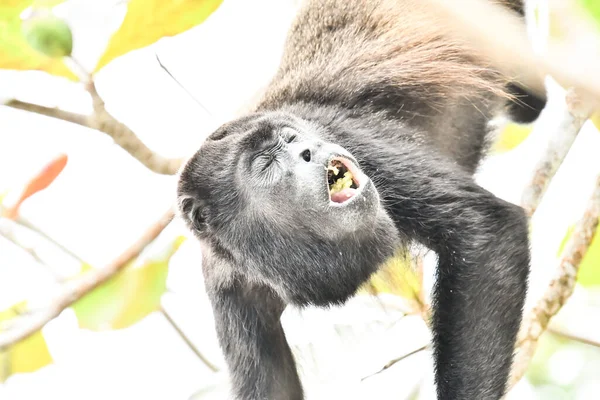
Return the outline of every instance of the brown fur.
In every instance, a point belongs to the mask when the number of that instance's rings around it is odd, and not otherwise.
[[[436,15],[428,10],[429,3],[422,0],[329,1],[307,0],[291,29],[280,69],[267,98],[266,102],[276,102],[288,92],[301,85],[316,84],[326,87],[339,87],[341,91],[345,86],[358,84],[363,89],[375,83],[385,82],[410,91],[414,97],[420,100],[426,99],[432,106],[454,99],[490,92],[502,96],[507,96],[502,87],[506,83],[498,73],[492,70],[482,57],[476,57],[474,49],[451,34],[444,22],[436,19]]]
[[[491,67],[486,59],[450,29],[437,13],[431,11],[432,4],[425,0],[306,0],[303,5],[289,32],[284,54],[279,70],[264,94],[256,109],[261,110],[277,109],[283,105],[306,101],[352,108],[357,104],[364,106],[365,100],[373,104],[373,110],[379,112],[385,107],[390,117],[401,120],[416,129],[415,140],[429,141],[443,153],[455,159],[469,171],[473,171],[482,152],[486,150],[489,143],[483,135],[474,139],[468,132],[476,128],[483,133],[487,131],[487,121],[495,115],[503,113],[512,96],[506,89],[508,80]],[[515,10],[517,1],[506,1]]]

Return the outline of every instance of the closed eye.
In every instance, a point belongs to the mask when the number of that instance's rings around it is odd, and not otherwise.
[[[277,141],[273,143],[268,147],[254,154],[251,161],[252,168],[256,171],[261,174],[273,169],[271,166],[277,162],[279,154],[286,145],[285,139],[281,137],[277,137]]]
[[[288,136],[285,140],[286,143],[290,143],[294,142],[297,138],[297,135],[293,134],[293,135]]]
[[[261,169],[263,172],[269,168],[273,163],[276,159],[276,154],[270,153],[261,156],[262,169]]]

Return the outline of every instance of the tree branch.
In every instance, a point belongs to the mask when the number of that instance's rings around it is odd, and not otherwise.
[[[514,362],[509,387],[513,386],[522,378],[528,367],[529,362],[535,351],[538,340],[547,327],[551,319],[562,307],[573,292],[575,286],[578,269],[583,258],[596,232],[600,216],[600,176],[598,176],[594,192],[590,199],[583,216],[577,224],[559,263],[557,277],[552,280],[545,293],[523,322],[516,347],[517,351]]]
[[[94,112],[89,122],[91,127],[107,134],[121,147],[148,168],[157,173],[171,175],[176,174],[183,161],[182,159],[171,159],[162,157],[151,150],[136,136],[134,132],[125,125],[114,118],[106,109],[103,101],[97,91],[94,82],[90,81],[86,86],[86,90],[91,94]]]
[[[13,108],[31,112],[77,124],[88,128],[95,129],[104,133],[111,137],[117,145],[121,147],[146,167],[154,172],[161,174],[172,175],[176,174],[183,161],[182,159],[172,159],[163,157],[157,154],[147,147],[135,134],[135,133],[124,124],[115,119],[105,108],[105,106],[96,89],[92,80],[86,85],[86,89],[89,93],[92,99],[94,113],[90,115],[85,115],[62,110],[58,108],[53,108],[16,100],[11,100],[3,105]]]
[[[56,108],[47,107],[14,99],[4,104],[6,106],[13,108],[35,113],[54,118],[77,124],[85,127],[89,127],[88,116],[81,114],[70,112]]]
[[[83,296],[109,279],[126,266],[141,253],[143,249],[159,235],[173,218],[173,210],[171,207],[160,219],[147,229],[141,237],[113,261],[103,268],[90,271],[75,279],[64,284],[59,294],[52,301],[48,307],[19,318],[25,320],[5,331],[0,331],[0,351],[28,337],[38,331],[48,322],[58,316],[61,312]]]
[[[531,218],[536,210],[552,178],[556,173],[567,155],[583,125],[591,115],[594,110],[581,96],[576,90],[572,89],[567,92],[566,99],[568,114],[560,123],[554,127],[554,131],[548,134],[550,137],[547,147],[538,163],[531,181],[524,191],[522,196],[521,203],[526,212],[527,216]]]

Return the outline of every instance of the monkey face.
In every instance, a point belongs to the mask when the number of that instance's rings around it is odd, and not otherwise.
[[[370,179],[362,172],[357,161],[350,153],[340,146],[317,139],[312,133],[311,128],[299,123],[280,125],[263,123],[259,129],[250,133],[241,140],[241,147],[249,150],[241,154],[234,175],[234,184],[244,198],[245,209],[251,211],[255,218],[269,220],[275,225],[285,225],[307,228],[307,220],[311,221],[308,229],[320,231],[333,229],[327,235],[341,237],[353,233],[367,225],[373,224],[381,207],[378,193]]]
[[[343,147],[318,139],[318,128],[305,121],[282,114],[260,114],[252,118],[245,118],[223,127],[212,135],[184,168],[180,177],[178,193],[181,215],[204,245],[211,247],[211,253],[219,252],[230,258],[235,274],[245,274],[250,279],[258,279],[276,289],[283,298],[299,303],[323,304],[345,300],[394,251],[395,228],[380,203],[379,195],[372,181],[362,172],[356,159]]]

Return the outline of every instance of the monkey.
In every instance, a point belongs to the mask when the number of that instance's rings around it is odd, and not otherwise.
[[[490,119],[505,112],[521,121],[535,121],[546,100],[529,92],[497,71],[468,43],[461,40],[420,0],[306,0],[290,26],[279,68],[261,97],[246,114],[224,124],[210,134],[180,171],[177,187],[178,213],[200,244],[205,287],[212,304],[218,338],[228,369],[234,398],[242,400],[303,400],[303,388],[279,318],[286,307],[343,305],[396,252],[416,242],[437,253],[437,265],[431,316],[436,391],[439,399],[500,399],[505,392],[526,293],[530,259],[527,218],[519,206],[506,202],[478,185],[472,176],[487,149]],[[503,5],[523,15],[521,2],[503,0]],[[511,93],[522,95],[526,100],[513,103]]]

